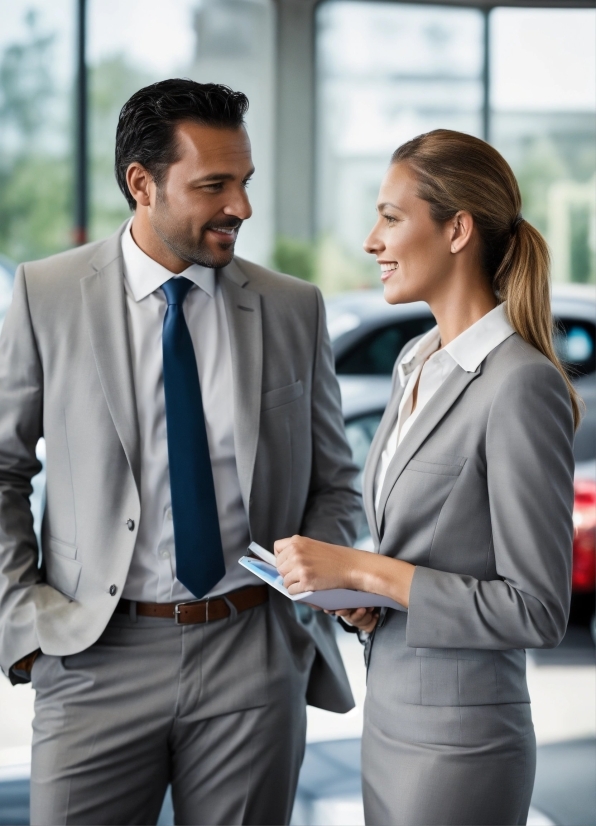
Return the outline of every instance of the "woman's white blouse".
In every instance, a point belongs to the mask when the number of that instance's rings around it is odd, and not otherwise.
[[[439,330],[437,326],[425,334],[404,357],[398,365],[398,375],[401,386],[405,388],[400,404],[396,423],[389,436],[377,468],[375,484],[375,507],[378,507],[387,471],[399,445],[411,428],[421,412],[457,365],[467,372],[474,372],[491,351],[515,332],[507,318],[504,302],[484,316],[441,349]],[[412,411],[413,392],[419,377],[416,409]]]

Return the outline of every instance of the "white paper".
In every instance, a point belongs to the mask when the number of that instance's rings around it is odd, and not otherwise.
[[[298,594],[290,594],[283,584],[283,580],[275,565],[275,556],[255,543],[251,543],[249,549],[261,558],[242,557],[239,561],[241,565],[293,601],[298,602],[304,602],[328,610],[350,609],[362,607],[386,607],[406,612],[403,606],[387,597],[366,592],[346,589],[338,589],[302,592]],[[273,564],[269,561],[269,557],[273,560]]]

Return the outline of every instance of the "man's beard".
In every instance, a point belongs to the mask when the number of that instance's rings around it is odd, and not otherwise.
[[[152,223],[154,231],[168,248],[181,260],[210,269],[217,269],[227,266],[231,261],[234,255],[235,238],[230,240],[230,244],[223,244],[219,255],[213,253],[206,244],[202,243],[205,231],[211,228],[239,229],[242,223],[241,219],[230,217],[221,219],[216,222],[210,222],[202,227],[199,241],[187,237],[169,226],[170,222],[165,203],[162,200],[161,207]]]

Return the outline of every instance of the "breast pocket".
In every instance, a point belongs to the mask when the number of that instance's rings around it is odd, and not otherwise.
[[[467,457],[444,454],[434,454],[432,459],[420,458],[412,458],[405,469],[411,471],[418,473],[457,477],[461,472],[465,464]]]
[[[302,396],[304,391],[302,381],[299,380],[291,384],[270,390],[262,394],[261,401],[261,410],[262,412],[289,404]]]

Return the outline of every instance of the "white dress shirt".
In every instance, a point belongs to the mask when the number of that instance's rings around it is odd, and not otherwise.
[[[397,367],[401,386],[405,388],[399,407],[397,421],[389,436],[378,465],[375,486],[375,508],[379,505],[383,484],[390,464],[399,445],[412,427],[421,412],[457,365],[467,372],[474,372],[491,351],[515,332],[507,318],[504,303],[497,306],[441,349],[439,329],[435,326],[418,341],[406,354]],[[412,412],[414,389],[419,378],[416,406]]]
[[[191,600],[195,598],[177,579],[170,487],[163,375],[162,330],[167,304],[161,285],[175,275],[145,254],[133,240],[129,224],[122,237],[127,313],[141,449],[141,512],[137,538],[123,596],[130,600],[148,602],[169,602]],[[237,563],[249,544],[248,520],[242,501],[235,456],[233,428],[233,386],[231,353],[224,301],[214,270],[192,265],[181,274],[193,282],[183,306],[185,317],[193,343],[200,380],[226,570],[224,577],[209,594],[220,594],[259,581]]]

